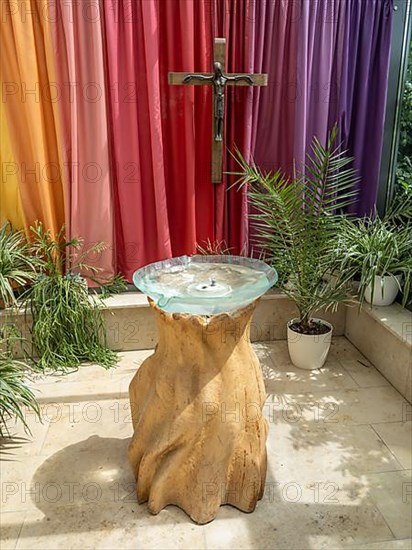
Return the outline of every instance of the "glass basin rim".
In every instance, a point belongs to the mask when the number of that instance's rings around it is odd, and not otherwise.
[[[195,264],[216,264],[237,265],[249,268],[265,275],[267,280],[264,284],[258,284],[250,289],[248,293],[245,285],[245,293],[251,295],[260,295],[270,288],[277,282],[278,278],[277,271],[262,260],[242,256],[228,255],[197,255],[189,256],[185,255],[151,263],[135,271],[133,275],[133,282],[137,288],[152,298],[157,299],[166,298],[161,291],[157,292],[155,288],[146,284],[144,280],[144,276],[158,271],[180,266],[185,267]],[[213,296],[194,297],[183,299],[185,297],[176,295],[175,298],[185,301],[192,301],[211,302],[217,298]],[[225,299],[231,299],[228,295]],[[174,296],[168,296],[169,299]]]

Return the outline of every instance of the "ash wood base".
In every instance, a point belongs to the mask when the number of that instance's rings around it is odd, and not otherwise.
[[[267,423],[262,414],[265,392],[260,366],[249,340],[250,324],[256,302],[232,314],[205,316],[165,313],[149,300],[155,312],[159,334],[159,342],[153,355],[144,361],[131,382],[129,390],[134,432],[128,454],[136,478],[138,503],[148,502],[148,509],[155,514],[170,504],[179,505],[196,523],[203,524],[214,519],[221,505],[229,504],[245,512],[253,511],[257,502],[263,495],[266,472],[266,449]]]

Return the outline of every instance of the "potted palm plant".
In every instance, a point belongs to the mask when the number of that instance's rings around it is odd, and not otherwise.
[[[359,220],[349,219],[345,221],[342,237],[342,244],[345,249],[344,263],[354,267],[360,277],[359,290],[359,303],[367,302],[372,305],[385,306],[392,304],[399,291],[403,292],[402,304],[406,305],[409,296],[412,268],[412,196],[405,193],[383,218],[377,214],[371,217],[365,217]]]
[[[279,287],[296,305],[299,316],[289,321],[287,328],[289,353],[294,366],[305,369],[317,369],[323,365],[329,350],[333,327],[327,322],[315,317],[315,312],[322,309],[336,309],[339,304],[352,300],[348,294],[348,286],[353,274],[353,265],[339,270],[341,255],[338,238],[344,219],[342,209],[354,201],[356,193],[354,186],[356,179],[354,171],[348,166],[352,159],[347,158],[336,143],[336,127],[330,133],[326,148],[315,138],[312,144],[312,152],[307,157],[303,173],[288,179],[280,170],[275,173],[263,173],[253,161],[248,164],[238,151],[240,185],[249,184],[249,197],[256,213],[251,216],[257,231],[257,244],[265,250],[266,258],[279,272]]]

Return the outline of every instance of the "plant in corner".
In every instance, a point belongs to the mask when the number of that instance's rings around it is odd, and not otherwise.
[[[279,287],[296,305],[299,316],[289,322],[287,328],[289,353],[295,366],[306,369],[316,369],[322,366],[329,350],[333,327],[327,322],[314,317],[316,311],[323,309],[335,310],[340,303],[351,301],[348,291],[349,283],[353,275],[353,267],[349,266],[345,269],[339,269],[341,253],[338,237],[344,220],[343,209],[355,200],[356,192],[354,187],[356,180],[354,172],[348,165],[351,161],[336,143],[337,130],[335,126],[330,134],[325,148],[315,137],[312,143],[312,152],[308,154],[303,172],[290,179],[280,171],[263,173],[254,162],[247,163],[238,151],[238,161],[242,171],[237,172],[240,186],[249,184],[249,198],[257,213],[251,216],[258,235],[256,244],[265,249],[267,261],[273,264],[279,274]]]
[[[101,242],[81,252],[82,240],[78,238],[66,239],[64,226],[54,238],[50,231],[44,229],[40,222],[32,227],[33,239],[32,250],[39,261],[41,267],[32,287],[24,294],[23,298],[33,316],[32,339],[34,349],[38,356],[38,365],[42,370],[65,371],[79,366],[81,362],[88,361],[97,363],[107,368],[115,366],[117,355],[106,347],[104,325],[99,305],[102,299],[97,295],[90,297],[86,281],[79,272],[87,272],[89,278],[101,285],[106,291],[113,283],[118,291],[120,277],[104,282],[98,279],[99,268],[84,263],[90,253],[99,253],[105,248]],[[65,273],[66,264],[69,268]]]
[[[373,305],[385,306],[393,303],[399,291],[403,292],[402,306],[408,303],[412,273],[412,194],[405,193],[398,196],[387,213],[382,217],[377,213],[373,216],[363,218],[358,220],[347,219],[344,225],[344,230],[342,236],[342,244],[346,250],[343,259],[343,270],[347,266],[353,266],[360,277],[359,290],[359,300],[361,304],[365,301]]]
[[[17,305],[15,292],[31,282],[35,277],[36,260],[29,254],[29,246],[22,231],[13,231],[10,224],[7,221],[0,229],[0,309]]]
[[[0,330],[0,436],[3,437],[9,434],[9,428],[7,420],[11,418],[17,419],[21,421],[26,431],[31,433],[25,417],[24,409],[30,409],[40,419],[40,409],[32,390],[28,387],[27,380],[29,373],[29,365],[24,361],[15,359],[14,348],[15,344],[20,343],[21,338],[14,325],[7,325],[3,324]]]
[[[16,359],[16,347],[25,343],[25,339],[21,335],[19,330],[15,324],[12,316],[18,306],[17,299],[15,293],[34,279],[36,260],[29,255],[29,246],[22,231],[14,231],[9,223],[5,223],[0,229],[0,307],[9,308],[1,312],[0,341],[0,436],[3,437],[9,434],[8,419],[19,419],[26,430],[30,432],[25,417],[24,408],[30,409],[39,417],[39,407],[34,395],[27,382],[30,373],[31,365],[25,361]]]

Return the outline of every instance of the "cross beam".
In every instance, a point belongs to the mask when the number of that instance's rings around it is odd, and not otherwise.
[[[213,73],[198,73],[176,72],[169,72],[168,79],[169,84],[174,85],[209,85],[213,86],[213,125],[214,129],[212,141],[212,172],[211,177],[212,183],[220,183],[222,179],[223,149],[223,141],[225,114],[225,90],[226,86],[267,86],[267,74],[233,73],[225,74],[226,42],[225,38],[215,38],[214,45],[214,69]]]

